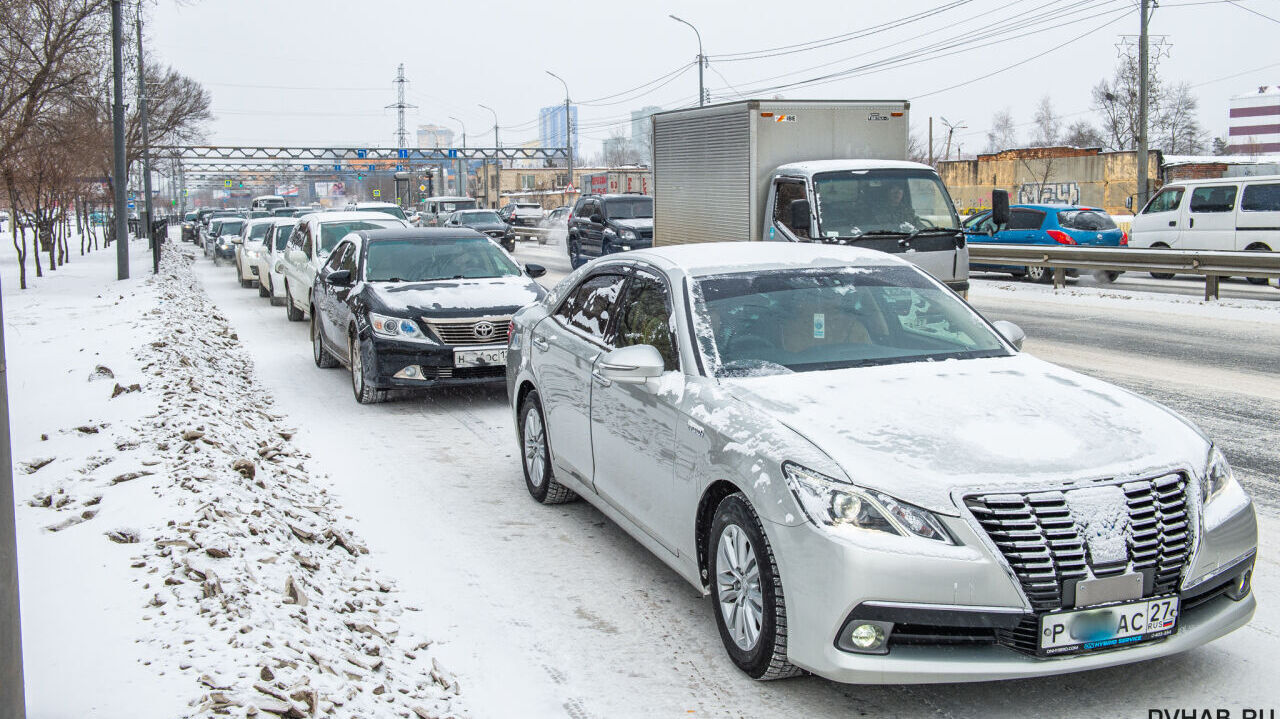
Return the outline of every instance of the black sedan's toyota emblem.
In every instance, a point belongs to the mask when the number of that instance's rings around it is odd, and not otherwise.
[[[479,321],[473,327],[473,333],[477,339],[488,339],[494,337],[496,328],[493,323],[486,321]]]

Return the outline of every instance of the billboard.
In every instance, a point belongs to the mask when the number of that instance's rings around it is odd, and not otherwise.
[[[282,197],[298,197],[299,193],[299,188],[295,185],[277,185],[275,189],[276,190],[276,194]]]
[[[322,197],[333,197],[345,195],[345,184],[341,181],[318,181],[314,183],[316,195]]]

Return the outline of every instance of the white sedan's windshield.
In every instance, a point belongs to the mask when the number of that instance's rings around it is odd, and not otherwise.
[[[327,256],[347,234],[362,230],[370,230],[400,228],[405,227],[404,223],[393,220],[382,221],[374,220],[354,220],[350,221],[330,222],[321,223],[321,241],[317,253],[322,256]]]
[[[999,338],[972,310],[945,290],[937,287],[919,271],[911,267],[877,266],[821,269],[805,269],[727,274],[703,278],[694,285],[698,341],[719,376],[741,376],[809,371],[905,362],[1002,356],[1009,352]]]
[[[931,228],[960,229],[959,221],[949,196],[936,174],[926,170],[871,170],[831,172],[815,175],[814,182],[821,237],[858,237],[865,234],[908,233]]]

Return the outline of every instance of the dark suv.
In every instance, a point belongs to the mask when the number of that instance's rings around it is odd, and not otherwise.
[[[567,248],[571,265],[576,268],[596,257],[618,252],[651,247],[653,240],[653,200],[650,196],[635,194],[606,194],[602,195],[586,195],[578,200],[568,221]]]

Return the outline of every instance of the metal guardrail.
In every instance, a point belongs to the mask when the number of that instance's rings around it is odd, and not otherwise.
[[[1065,287],[1065,269],[1149,272],[1155,273],[1203,275],[1205,279],[1205,300],[1218,299],[1220,278],[1229,276],[1280,278],[1280,253],[1243,251],[1196,251],[1148,248],[1112,248],[1081,246],[1012,245],[969,242],[970,261],[984,264],[1047,267],[1053,269],[1054,287]]]

